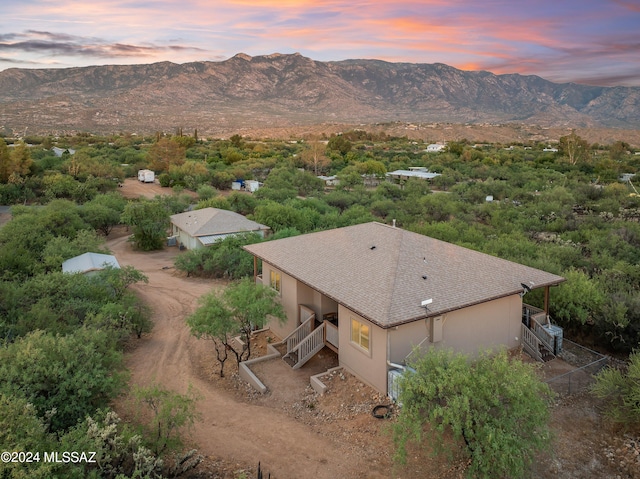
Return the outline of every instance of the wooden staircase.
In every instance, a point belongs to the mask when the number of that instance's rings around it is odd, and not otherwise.
[[[541,340],[534,332],[533,330],[528,328],[525,324],[521,324],[522,336],[522,344],[525,351],[535,359],[541,362],[548,362],[556,357],[553,351],[553,346],[546,341]]]
[[[544,344],[540,344],[539,347],[539,351],[541,359],[542,362],[546,362],[551,361],[551,360],[556,358],[555,354],[547,348]]]
[[[325,324],[323,323],[315,329],[312,329],[315,321],[315,315],[312,315],[282,341],[286,344],[286,353],[282,359],[294,369],[299,369],[325,346]]]

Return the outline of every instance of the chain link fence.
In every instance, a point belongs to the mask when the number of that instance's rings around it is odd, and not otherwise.
[[[597,352],[564,338],[563,343],[562,350],[558,355],[559,358],[576,368],[566,373],[545,380],[553,390],[560,395],[570,395],[584,390],[590,386],[595,381],[594,376],[607,365],[608,361],[607,357]]]

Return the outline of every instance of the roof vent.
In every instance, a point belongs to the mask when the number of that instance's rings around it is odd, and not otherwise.
[[[375,244],[374,246],[373,244],[370,248],[370,250],[375,250],[376,248]]]

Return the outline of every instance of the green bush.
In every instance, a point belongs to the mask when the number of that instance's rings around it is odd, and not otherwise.
[[[606,416],[615,423],[623,426],[628,429],[638,428],[640,424],[640,352],[636,351],[629,356],[629,362],[626,372],[609,366],[596,375],[596,381],[591,390],[596,397],[604,400],[603,404]]]

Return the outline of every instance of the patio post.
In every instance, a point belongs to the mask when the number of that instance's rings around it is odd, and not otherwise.
[[[550,287],[548,284],[546,287],[545,285],[544,296],[544,310],[547,321],[548,324],[549,322],[549,305]]]
[[[254,283],[256,282],[257,274],[257,258],[255,255],[253,258],[253,263],[254,271],[253,275]]]

